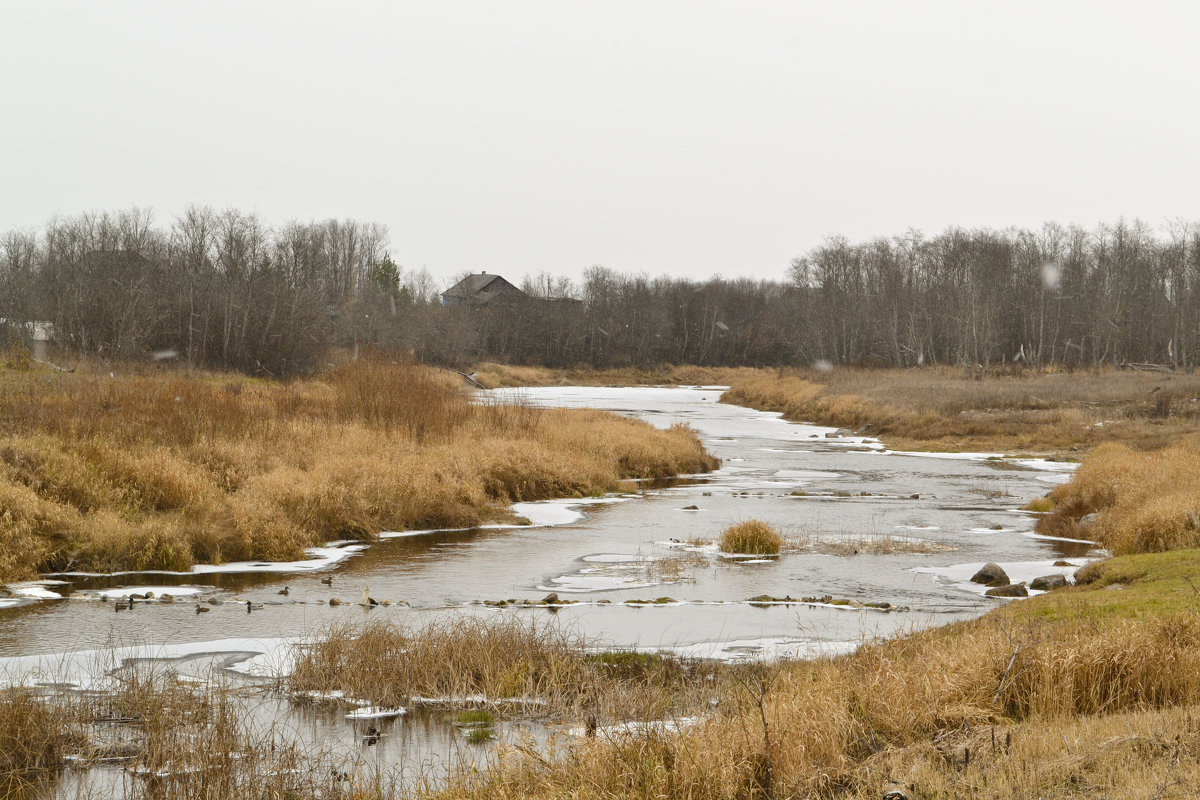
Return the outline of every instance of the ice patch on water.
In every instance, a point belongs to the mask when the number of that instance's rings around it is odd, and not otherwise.
[[[326,546],[305,549],[310,558],[301,560],[273,562],[259,561],[231,562],[220,564],[197,564],[187,571],[151,570],[103,573],[78,571],[54,573],[69,577],[119,577],[131,575],[176,575],[180,576],[210,574],[257,573],[301,573],[327,569],[367,549],[367,545],[359,543],[353,544],[332,543]]]
[[[83,594],[91,596],[118,599],[136,594],[140,596],[149,592],[153,594],[155,600],[161,600],[163,595],[169,595],[174,598],[197,595],[207,591],[217,591],[212,587],[207,588],[199,587],[148,585],[133,585],[117,588],[94,590],[84,590]]]
[[[578,509],[588,506],[612,504],[634,499],[638,495],[611,495],[597,498],[568,498],[514,503],[511,507],[513,513],[529,520],[529,525],[510,523],[495,523],[459,528],[442,528],[402,531],[389,531],[380,533],[379,538],[388,539],[427,535],[431,534],[483,529],[494,530],[525,528],[555,527],[574,523],[586,517],[586,513]]]
[[[10,584],[6,587],[18,598],[33,599],[63,599],[62,594],[49,590],[48,586],[65,584],[61,581],[38,581]]]
[[[118,647],[0,658],[0,686],[25,685],[65,685],[84,690],[103,690],[112,688],[115,680],[112,673],[133,661],[171,661],[199,655],[228,654],[230,658],[225,668],[251,676],[275,678],[290,674],[295,660],[295,645],[302,640],[298,637],[274,638],[232,638],[199,642]]]
[[[773,476],[783,478],[810,479],[835,479],[843,477],[840,473],[824,471],[800,470],[784,469],[775,471]]]
[[[402,716],[407,714],[407,709],[400,707],[389,708],[368,706],[357,709],[345,715],[345,719],[381,719]]]
[[[590,563],[625,564],[633,564],[650,562],[660,560],[660,558],[655,556],[644,556],[633,554],[595,554],[582,557],[582,561]]]
[[[546,585],[540,585],[536,588],[541,591],[550,591],[562,593],[581,593],[651,588],[658,582],[649,582],[632,577],[608,574],[584,574],[588,571],[581,571],[580,573],[553,578]]]
[[[1050,541],[1059,541],[1083,544],[1088,544],[1092,545],[1097,544],[1093,541],[1066,537],[1059,537],[1040,534],[1031,532],[1022,532],[1023,536],[1034,539]]]
[[[683,658],[709,659],[730,662],[753,661],[772,661],[788,659],[812,659],[836,656],[852,652],[858,648],[860,642],[838,641],[820,641],[790,637],[765,637],[767,638],[698,643],[661,648],[639,648],[644,652],[665,652]]]

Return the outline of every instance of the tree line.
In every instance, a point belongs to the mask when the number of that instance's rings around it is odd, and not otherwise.
[[[0,239],[0,319],[9,338],[29,339],[32,321],[51,323],[56,345],[89,357],[124,359],[169,355],[199,365],[281,376],[317,369],[332,350],[355,351],[363,346],[410,353],[425,361],[460,366],[481,360],[553,366],[642,366],[660,364],[783,366],[818,362],[904,366],[1028,364],[1080,367],[1147,362],[1191,369],[1200,348],[1200,226],[1178,223],[1158,232],[1138,220],[1087,229],[1050,223],[1037,230],[950,229],[929,238],[918,231],[856,243],[837,236],[792,261],[783,280],[654,278],[592,266],[578,283],[543,273],[523,280],[524,297],[442,308],[438,293],[445,288],[424,271],[405,270],[391,258],[387,230],[378,224],[333,219],[271,227],[255,214],[193,206],[165,225],[156,225],[151,214],[137,209],[54,219],[41,231],[11,230]]]

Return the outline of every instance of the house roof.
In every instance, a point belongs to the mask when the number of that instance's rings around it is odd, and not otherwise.
[[[447,290],[442,295],[447,296],[467,298],[481,293],[497,280],[507,283],[500,275],[481,273],[469,275]]]
[[[484,305],[499,297],[522,298],[526,295],[522,291],[499,275],[481,273],[468,276],[441,294],[445,302],[449,301],[474,305]]]

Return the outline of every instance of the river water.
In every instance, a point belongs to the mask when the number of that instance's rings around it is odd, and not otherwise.
[[[720,387],[656,388],[557,387],[490,391],[490,399],[545,405],[611,409],[661,426],[689,423],[723,464],[715,473],[642,486],[637,492],[603,498],[523,504],[517,510],[535,525],[396,535],[364,547],[333,544],[307,563],[236,565],[181,575],[47,576],[57,582],[18,588],[29,597],[0,608],[0,679],[12,682],[51,682],[93,686],[128,657],[171,659],[182,668],[208,669],[216,658],[222,669],[269,676],[287,672],[290,644],[328,623],[389,619],[411,621],[448,614],[516,614],[539,618],[551,615],[593,640],[618,646],[720,658],[807,656],[847,651],[866,639],[976,616],[1002,601],[987,598],[966,579],[984,562],[998,561],[1016,581],[1073,569],[1053,562],[1085,563],[1088,545],[1035,537],[1032,518],[1018,508],[1070,476],[1071,465],[982,454],[944,455],[889,453],[880,443],[824,428],[784,422],[777,415],[718,403]],[[752,518],[770,521],[796,546],[776,559],[730,559],[705,546],[731,524]],[[447,732],[420,734],[417,717],[410,717],[381,755],[396,763],[445,760]],[[356,725],[335,712],[309,712],[295,727],[314,740],[330,737],[356,741]],[[99,598],[145,591],[174,594],[174,602],[139,602],[121,614]],[[551,592],[572,603],[552,608],[495,608],[485,603],[511,599],[539,601]],[[830,597],[839,603],[747,603],[763,595],[776,598]],[[389,604],[365,608],[356,604],[364,591]],[[245,601],[263,606],[247,614]],[[199,600],[211,610],[196,614]]]

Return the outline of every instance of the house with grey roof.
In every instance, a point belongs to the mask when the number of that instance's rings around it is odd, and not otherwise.
[[[482,273],[469,275],[441,294],[442,305],[447,307],[456,305],[479,306],[487,305],[499,299],[516,300],[526,298],[525,293],[499,275]]]

